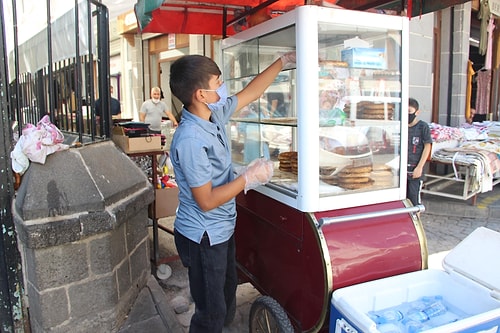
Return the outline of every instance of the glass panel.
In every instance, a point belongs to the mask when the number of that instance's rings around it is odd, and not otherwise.
[[[235,46],[224,51],[223,60],[224,65],[225,65],[223,73],[227,78],[235,79],[239,79],[254,75],[258,73],[259,59],[257,46],[258,40],[256,39]]]
[[[319,166],[322,195],[339,194],[356,190],[365,191],[397,187],[399,171],[399,140],[401,129],[400,119],[401,105],[400,65],[401,59],[400,49],[401,37],[400,31],[379,30],[357,26],[345,26],[322,22],[319,26],[319,100]]]
[[[272,118],[277,121],[285,121],[289,122],[292,121],[296,123],[296,111],[294,106],[295,86],[295,70],[291,70],[289,71],[284,71],[279,74],[274,81],[266,91],[264,95],[266,99],[267,103],[268,118]]]
[[[240,164],[247,164],[254,159],[262,156],[276,160],[279,152],[290,150],[292,138],[290,124],[296,125],[296,113],[293,102],[295,91],[294,83],[295,71],[282,71],[275,80],[259,99],[242,108],[239,112],[235,113],[230,122],[233,162]],[[268,67],[279,55],[295,48],[294,27],[290,27],[273,33],[250,40],[224,50],[225,80],[231,94],[238,92],[243,88],[262,70]],[[278,126],[282,124],[286,126]]]
[[[230,121],[234,130],[234,138],[232,141],[233,157],[233,161],[244,164],[247,164],[256,158],[263,156],[260,146],[260,124],[258,123],[259,113],[259,107],[257,102],[248,105],[241,109],[239,113],[235,116],[234,121]]]

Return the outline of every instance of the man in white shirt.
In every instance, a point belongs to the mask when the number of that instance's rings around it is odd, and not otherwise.
[[[161,125],[162,117],[165,116],[171,120],[174,127],[177,127],[178,123],[174,116],[171,112],[167,110],[167,106],[161,99],[161,89],[158,87],[153,87],[151,90],[151,99],[146,100],[142,105],[139,114],[139,118],[141,122],[148,123],[150,131],[154,133],[161,133]]]

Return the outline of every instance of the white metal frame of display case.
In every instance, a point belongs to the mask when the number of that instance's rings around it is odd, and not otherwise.
[[[301,6],[291,11],[223,40],[221,45],[223,50],[247,41],[270,34],[275,31],[295,25],[296,64],[296,85],[297,139],[298,163],[299,167],[298,174],[297,192],[295,196],[271,184],[259,187],[257,191],[297,209],[301,211],[320,211],[374,204],[406,198],[406,184],[407,134],[407,121],[408,93],[408,62],[409,52],[408,19],[404,17],[314,6]],[[313,112],[309,110],[318,110],[319,101],[318,90],[319,83],[318,72],[319,65],[318,52],[318,23],[330,23],[336,27],[359,25],[368,28],[401,31],[401,98],[386,97],[388,101],[396,101],[401,104],[401,121],[399,168],[399,187],[369,191],[349,191],[345,194],[320,196],[319,169],[319,142],[318,137],[310,133],[318,133],[319,127],[319,112]]]

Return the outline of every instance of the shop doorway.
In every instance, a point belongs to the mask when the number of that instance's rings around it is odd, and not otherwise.
[[[180,120],[182,109],[182,103],[174,96],[171,93],[169,86],[170,69],[171,63],[176,59],[169,59],[164,61],[159,62],[159,80],[163,95],[163,100],[166,104],[168,109],[171,110],[177,121],[181,121]]]
[[[478,73],[485,71],[485,56],[479,53],[479,48],[474,37],[472,35],[471,42],[469,48],[469,60],[471,61],[473,72],[471,83],[471,92],[470,105],[472,116],[472,122],[481,122],[486,120],[487,114],[479,114],[478,115],[476,105],[477,107],[478,89],[482,88],[478,84],[478,79],[481,74]]]

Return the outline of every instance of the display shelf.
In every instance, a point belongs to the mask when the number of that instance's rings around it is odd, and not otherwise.
[[[272,118],[256,119],[240,118],[232,118],[231,121],[242,123],[264,124],[272,125],[289,126],[293,126],[291,127],[297,126],[297,118]]]

